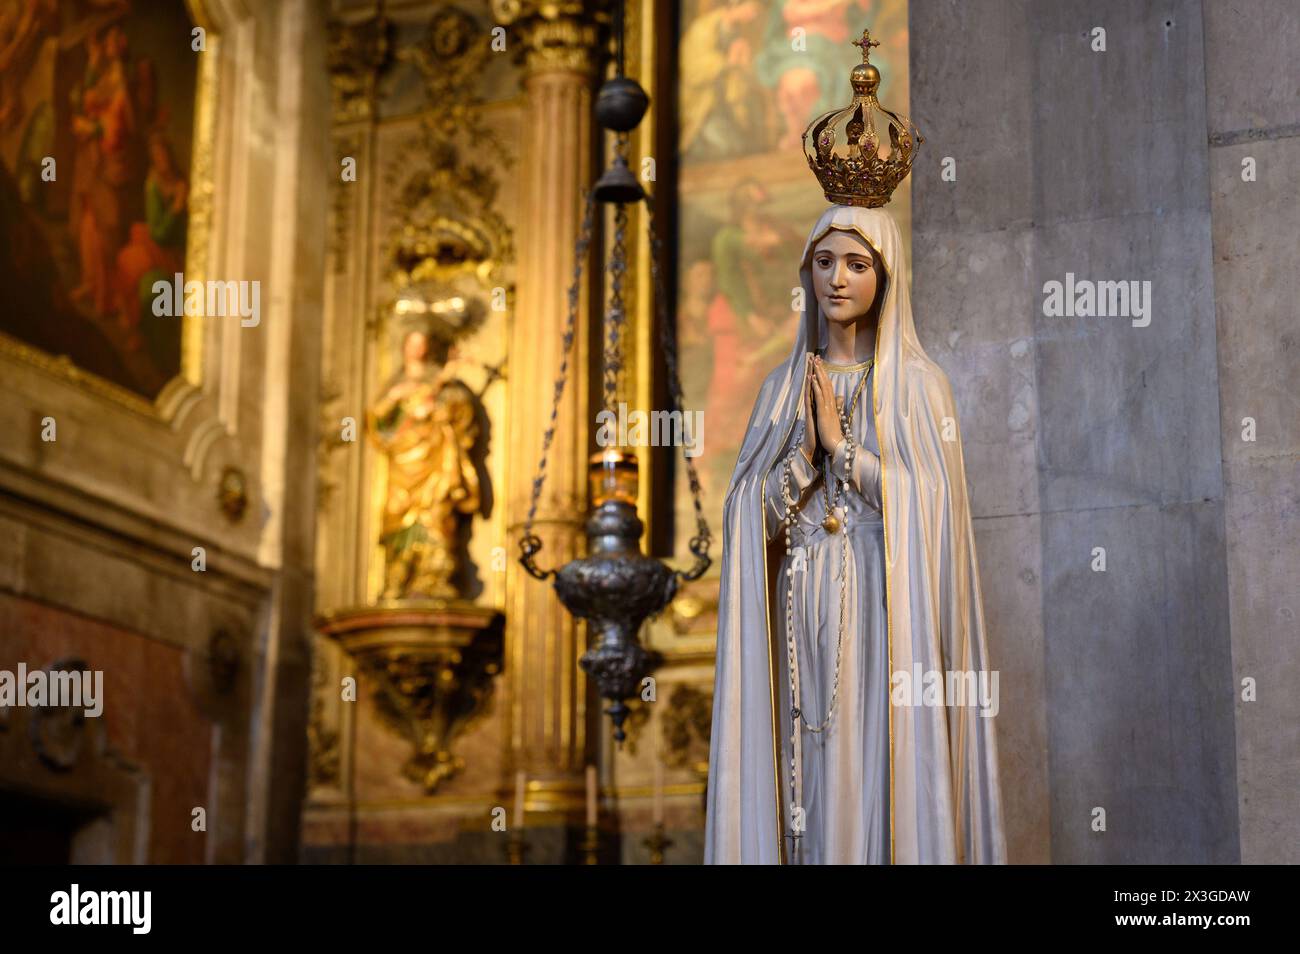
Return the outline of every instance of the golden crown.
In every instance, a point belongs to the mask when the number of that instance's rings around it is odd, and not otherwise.
[[[855,96],[848,106],[826,113],[814,120],[803,133],[803,151],[828,200],[833,203],[873,208],[885,205],[896,187],[909,173],[917,146],[925,140],[907,117],[882,107],[876,96],[881,80],[880,71],[869,62],[870,48],[879,45],[865,28],[860,39],[851,42],[862,50],[862,63],[855,66],[850,77]],[[888,151],[882,157],[879,131],[887,126],[889,139]],[[813,151],[808,148],[811,135]]]

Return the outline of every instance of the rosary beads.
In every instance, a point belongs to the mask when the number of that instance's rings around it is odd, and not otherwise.
[[[831,465],[823,472],[823,497],[826,515],[820,524],[829,536],[842,530],[841,551],[839,618],[835,666],[831,699],[825,720],[817,725],[810,724],[802,711],[796,643],[794,633],[794,586],[796,563],[792,558],[793,531],[797,502],[790,488],[794,454],[800,453],[805,429],[811,422],[801,421],[782,468],[781,487],[785,510],[781,523],[785,538],[787,577],[785,617],[789,679],[792,700],[791,715],[791,804],[797,804],[798,794],[796,783],[798,773],[797,754],[800,719],[813,733],[822,733],[830,727],[837,704],[842,664],[842,653],[846,628],[846,607],[849,542],[847,512],[845,507],[843,526],[836,513],[837,505],[846,492],[857,450],[851,428],[854,411],[870,371],[870,362],[854,393],[847,410],[839,413],[845,441],[845,474],[836,476]],[[836,491],[833,495],[828,488],[833,481]],[[803,568],[807,568],[805,554]]]
[[[836,481],[834,494],[829,487],[831,483],[829,477],[823,482],[823,495],[825,514],[822,525],[829,535],[836,533],[840,527],[840,521],[835,513],[836,506],[844,494],[848,475],[852,474],[852,461],[857,449],[852,434],[851,424],[858,400],[870,372],[870,360],[867,369],[854,392],[847,411],[840,410],[841,429],[846,446],[846,474]]]

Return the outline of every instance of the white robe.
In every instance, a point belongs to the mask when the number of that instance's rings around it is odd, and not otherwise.
[[[777,638],[786,640],[786,588],[793,579],[791,598],[801,719],[799,753],[790,748],[791,695],[788,663],[780,669],[783,781],[794,805],[802,807],[800,836],[791,842],[790,861],[796,864],[881,864],[889,862],[889,696],[883,522],[880,510],[878,447],[869,402],[872,371],[862,366],[824,365],[836,394],[847,405],[860,382],[868,399],[857,403],[851,428],[859,450],[852,478],[841,493],[838,479],[825,486],[832,461],[823,458],[820,473],[799,453],[792,458],[790,492],[798,501],[788,554],[782,558],[777,578]],[[783,542],[781,481],[784,459],[767,481],[768,536]],[[843,526],[833,534],[823,527],[828,491],[841,494],[834,509]],[[835,688],[837,649],[840,639],[841,571],[847,567],[838,692]],[[825,731],[815,732],[810,727],[824,724],[833,694],[836,708]]]
[[[923,351],[913,325],[901,238],[896,224],[885,210],[833,205],[810,232],[799,271],[806,304],[791,354],[765,380],[754,406],[724,504],[716,666],[705,843],[705,863],[781,863],[793,860],[787,842],[798,826],[797,809],[804,808],[805,832],[811,827],[806,806],[791,804],[784,738],[789,736],[782,673],[786,668],[785,636],[778,623],[785,592],[776,580],[782,548],[768,546],[766,513],[772,467],[787,451],[802,413],[807,354],[826,345],[826,320],[817,306],[810,261],[813,247],[833,228],[857,233],[879,254],[885,273],[870,400],[879,446],[888,672],[991,673],[957,411],[946,375]],[[895,863],[1004,863],[1006,855],[993,720],[966,706],[892,705],[888,706],[888,861]],[[844,804],[845,770],[837,765],[836,802]],[[828,786],[818,781],[824,819]],[[871,734],[863,708],[862,746]],[[840,841],[827,850],[854,852]],[[845,732],[840,743],[860,751]],[[825,711],[804,703],[818,720]],[[803,780],[812,782],[816,759]]]

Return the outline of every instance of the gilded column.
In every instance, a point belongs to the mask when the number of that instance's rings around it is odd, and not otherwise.
[[[592,91],[599,55],[592,3],[493,2],[497,20],[510,28],[509,43],[523,45],[525,58],[525,105],[521,137],[516,310],[511,323],[508,380],[510,477],[508,486],[507,671],[511,711],[507,766],[528,775],[528,811],[575,810],[581,806],[588,737],[587,679],[577,662],[585,647],[585,632],[561,606],[549,582],[533,580],[517,563],[518,546],[551,407],[552,389],[563,359],[563,337],[583,192],[592,180]],[[543,567],[556,567],[583,553],[586,509],[586,462],[592,409],[589,403],[590,322],[588,285],[583,292],[569,365],[568,384],[561,402],[534,528],[544,547],[537,559]]]

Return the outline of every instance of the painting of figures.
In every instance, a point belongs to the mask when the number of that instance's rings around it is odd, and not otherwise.
[[[191,138],[199,51],[193,50],[191,18],[181,0],[0,0],[0,289],[0,332],[10,340],[58,357],[150,400],[181,368],[181,319],[153,315],[151,287],[183,270],[187,240]]]

